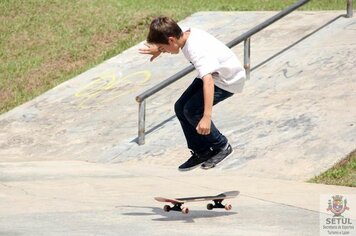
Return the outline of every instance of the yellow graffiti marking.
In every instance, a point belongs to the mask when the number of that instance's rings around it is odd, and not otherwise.
[[[96,105],[100,105],[111,102],[116,99],[122,96],[126,95],[135,91],[142,85],[148,81],[151,77],[151,71],[139,71],[137,72],[131,73],[121,78],[117,78],[114,72],[107,72],[96,78],[85,86],[79,92],[75,93],[75,97],[79,100],[79,108],[88,108],[94,99]]]
[[[109,74],[107,73],[104,74],[96,78],[91,82],[85,86],[84,87],[81,91],[76,93],[75,96],[78,97],[93,97],[102,92],[103,91],[110,89],[115,83],[116,82],[116,78],[114,74],[112,73]],[[108,83],[105,83],[107,79],[111,79],[112,80]],[[99,83],[103,83],[103,85],[98,85],[96,84],[101,84]]]

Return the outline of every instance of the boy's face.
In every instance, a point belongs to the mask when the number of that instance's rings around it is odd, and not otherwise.
[[[168,44],[156,44],[156,45],[161,52],[165,53],[178,54],[179,52],[179,45],[178,47],[177,39],[174,37],[169,37],[168,42]]]

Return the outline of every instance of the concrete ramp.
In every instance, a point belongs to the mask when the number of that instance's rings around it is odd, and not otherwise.
[[[235,154],[219,167],[208,171],[198,169],[188,172],[178,172],[177,168],[189,155],[179,123],[174,116],[173,104],[194,77],[194,72],[147,100],[147,132],[146,143],[143,147],[136,144],[138,107],[135,96],[188,65],[183,57],[166,55],[149,64],[149,58],[138,54],[138,45],[84,73],[0,117],[0,235],[232,235],[319,235],[341,234],[355,235],[356,213],[356,188],[313,184],[301,182],[328,168],[355,148],[356,128],[356,75],[356,20],[339,17],[344,12],[295,12],[252,38],[252,79],[246,83],[245,91],[214,107],[213,118],[218,126],[227,136],[235,149]],[[181,22],[182,25],[204,28],[226,43],[277,12],[202,12],[195,14]],[[242,194],[230,201],[234,208],[230,211],[208,211],[204,203],[189,204],[190,214],[184,215],[179,212],[164,212],[161,203],[154,201],[154,197],[181,197],[213,195],[238,189]],[[347,229],[332,229],[325,219],[334,217],[326,210],[336,193],[343,196],[349,208],[342,216],[349,221]],[[239,45],[234,49],[242,60],[242,49]]]
[[[217,125],[227,136],[235,149],[235,154],[220,169],[238,169],[242,174],[287,179],[304,180],[325,170],[355,148],[356,127],[356,75],[356,42],[356,18],[348,19],[340,16],[344,12],[332,11],[328,12],[295,12],[253,37],[251,50],[252,67],[259,65],[251,74],[251,80],[247,82],[244,92],[215,107],[213,117]],[[113,162],[140,161],[152,164],[177,166],[189,156],[178,121],[174,116],[173,104],[195,76],[194,72],[147,100],[147,129],[146,145],[138,146],[134,141],[137,137],[137,118],[138,108],[135,96],[188,65],[182,55],[177,56],[165,55],[150,63],[148,57],[138,54],[138,45],[57,87],[33,100],[5,114],[0,117],[0,162],[57,160],[82,160],[92,162]],[[200,12],[182,21],[180,25],[204,28],[226,43],[271,16],[276,12]],[[242,60],[242,47],[233,48]]]

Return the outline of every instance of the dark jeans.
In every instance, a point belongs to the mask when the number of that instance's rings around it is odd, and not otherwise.
[[[221,134],[219,130],[216,127],[212,121],[211,124],[211,131],[209,135],[201,135],[197,133],[196,127],[200,121],[203,116],[204,110],[204,105],[203,82],[200,78],[196,78],[190,86],[186,90],[178,100],[175,104],[175,111],[176,115],[180,122],[187,142],[188,148],[197,153],[203,153],[211,148],[215,150],[223,147],[227,144],[227,140],[225,136]],[[233,95],[234,94],[214,86],[214,105],[220,102]]]

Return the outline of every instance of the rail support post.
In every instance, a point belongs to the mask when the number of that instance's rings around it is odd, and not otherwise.
[[[352,2],[354,1],[350,0],[347,0],[347,18],[352,18],[353,16],[353,9]]]
[[[144,100],[139,102],[139,119],[138,130],[138,144],[141,145],[145,144],[145,121],[146,101]]]
[[[244,41],[244,66],[246,73],[246,79],[249,80],[250,78],[250,72],[251,68],[250,63],[250,39],[251,39],[250,37],[245,40]]]

